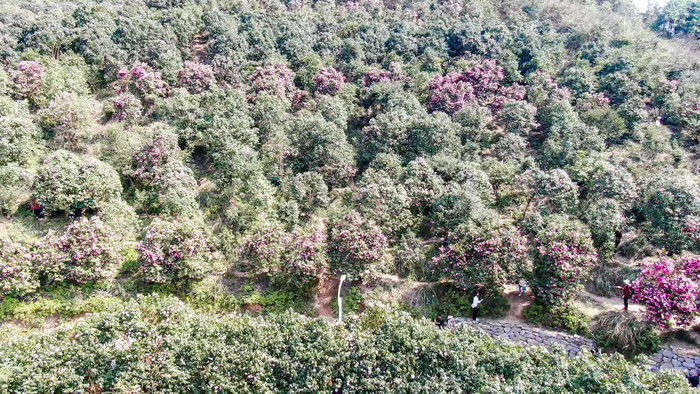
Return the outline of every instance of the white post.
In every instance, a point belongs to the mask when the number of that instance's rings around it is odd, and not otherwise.
[[[344,280],[346,279],[346,275],[341,275],[338,290],[338,308],[339,314],[338,323],[342,323],[342,299],[340,294]]]

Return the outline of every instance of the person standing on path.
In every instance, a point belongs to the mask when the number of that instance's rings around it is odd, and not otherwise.
[[[693,369],[687,377],[689,383],[691,387],[698,387],[700,384],[700,378],[698,375],[698,371]]]
[[[471,305],[473,309],[473,314],[472,316],[474,321],[478,322],[479,321],[478,316],[480,307],[479,306],[480,303],[483,302],[483,299],[480,299],[479,295],[479,291],[478,290],[473,299],[472,305]]]
[[[623,310],[628,312],[628,300],[631,295],[632,291],[631,282],[628,280],[624,280],[624,286],[620,287],[621,286],[613,286],[620,289],[621,289],[623,298],[624,306]]]
[[[527,291],[527,281],[523,278],[522,277],[519,281],[518,285],[519,295],[520,296]]]

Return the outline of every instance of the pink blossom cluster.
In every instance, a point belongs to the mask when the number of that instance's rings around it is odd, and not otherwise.
[[[181,222],[168,222],[156,220],[150,226],[143,240],[137,245],[136,249],[139,255],[139,268],[141,277],[147,282],[154,283],[175,283],[188,280],[201,279],[208,272],[211,250],[204,233],[198,226]]]
[[[316,91],[321,94],[335,95],[346,82],[344,75],[339,71],[332,67],[328,67],[326,68],[322,68],[317,75],[315,75],[313,79],[315,84]]]
[[[579,284],[585,280],[598,259],[589,234],[585,234],[576,230],[566,229],[555,226],[548,228],[535,239],[535,275],[534,292],[539,301],[546,305],[559,305],[568,301],[573,297]]]
[[[276,64],[272,64],[262,67],[257,67],[255,71],[249,78],[249,82],[254,91],[259,94],[264,92],[281,98],[290,99],[296,89],[293,82],[294,74],[292,70],[288,68],[286,64],[280,63]]]
[[[450,234],[448,244],[440,248],[440,255],[433,258],[433,263],[439,274],[448,276],[454,281],[456,285],[466,290],[473,289],[476,284],[486,285],[490,288],[499,288],[509,280],[515,280],[527,261],[527,250],[525,237],[519,232],[511,228],[483,229],[471,227],[461,227]]]
[[[0,299],[4,296],[22,296],[35,291],[39,285],[37,274],[34,269],[33,262],[33,256],[31,250],[21,243],[10,240],[11,239],[0,238]]]
[[[487,59],[481,62],[475,62],[461,72],[451,72],[444,76],[439,75],[430,80],[429,87],[431,94],[429,105],[430,109],[434,111],[440,110],[450,113],[455,113],[469,103],[477,103],[484,106],[490,106],[496,109],[500,107],[506,99],[523,100],[525,93],[524,88],[516,85],[507,87],[499,85],[504,78],[503,68],[497,65],[495,60]]]
[[[382,261],[387,245],[387,238],[374,223],[365,219],[357,212],[350,212],[340,219],[334,222],[331,228],[328,244],[328,252],[334,274],[345,274],[354,279],[361,279],[371,276],[375,270],[377,265]]]
[[[323,229],[319,228],[309,234],[305,234],[296,232],[291,235],[289,242],[283,255],[281,268],[282,272],[295,281],[298,287],[304,287],[321,277],[327,274],[328,267],[326,249],[326,235]]]
[[[278,227],[271,225],[260,227],[251,233],[246,239],[242,248],[242,256],[251,264],[253,268],[259,268],[275,266],[281,261],[282,255],[285,251],[290,241],[291,236]]]
[[[687,257],[680,260],[680,264],[685,275],[689,278],[694,281],[700,281],[700,256],[694,256],[692,257]]]
[[[164,97],[168,95],[170,89],[166,82],[162,79],[161,73],[156,71],[145,63],[141,63],[132,67],[130,70],[126,68],[122,68],[118,71],[117,78],[115,85],[115,89],[116,93],[124,93],[132,87],[143,96],[152,96]]]
[[[209,89],[216,84],[216,81],[213,68],[209,65],[187,61],[185,61],[184,66],[185,67],[178,72],[178,85],[187,89],[191,93],[200,93]]]
[[[71,223],[61,235],[53,234],[47,236],[48,240],[42,247],[37,247],[38,254],[37,259],[40,263],[45,274],[54,282],[68,282],[80,284],[91,283],[97,283],[114,275],[116,269],[122,261],[122,257],[112,243],[113,234],[97,216],[90,218],[82,218]]]
[[[696,298],[698,293],[698,286],[687,276],[687,271],[693,271],[697,266],[697,262],[686,262],[687,266],[667,258],[662,258],[656,261],[645,264],[633,284],[633,291],[632,300],[646,305],[646,318],[660,327],[667,327],[668,323],[673,320],[679,326],[686,326],[692,323],[697,312]]]
[[[133,122],[140,118],[142,113],[142,105],[139,99],[130,93],[122,93],[111,98],[110,102],[113,110],[111,118],[114,121],[122,121]]]
[[[132,156],[133,169],[132,176],[144,184],[158,183],[163,180],[156,179],[160,176],[168,175],[158,170],[171,160],[171,150],[168,142],[164,136],[161,135],[154,138],[150,143],[145,145]]]
[[[407,77],[398,67],[394,66],[391,70],[380,70],[376,68],[371,68],[367,71],[363,77],[363,86],[368,87],[375,83],[384,82],[394,82],[405,81]]]
[[[40,94],[43,86],[43,76],[45,72],[45,68],[37,61],[20,61],[17,69],[10,71],[9,76],[14,85],[13,89],[15,95],[19,98],[24,99],[36,100]]]

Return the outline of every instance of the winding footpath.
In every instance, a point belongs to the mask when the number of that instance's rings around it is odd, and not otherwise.
[[[456,324],[462,324],[477,328],[494,338],[506,339],[516,343],[542,346],[549,349],[556,345],[563,347],[571,358],[583,352],[589,352],[595,344],[591,339],[556,331],[542,329],[522,323],[482,319],[478,322],[459,317],[455,319]],[[662,347],[659,352],[649,357],[649,366],[652,371],[657,371],[661,369],[678,369],[684,372],[694,370],[700,371],[700,354],[688,355],[679,354],[669,347]]]

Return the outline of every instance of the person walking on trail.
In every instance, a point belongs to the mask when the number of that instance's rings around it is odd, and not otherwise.
[[[482,301],[484,300],[479,297],[479,292],[477,292],[474,297],[472,303],[473,313],[472,317],[474,321],[478,322],[479,320],[478,316],[480,307],[479,306]]]
[[[613,287],[621,289],[623,298],[624,306],[623,310],[628,312],[628,300],[630,297],[632,292],[632,288],[631,283],[629,280],[624,280],[624,286],[613,286]]]
[[[519,296],[522,296],[527,290],[527,281],[523,278],[521,278],[518,284]]]

